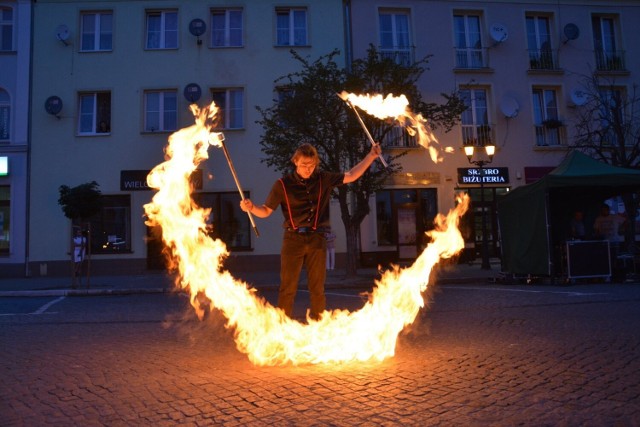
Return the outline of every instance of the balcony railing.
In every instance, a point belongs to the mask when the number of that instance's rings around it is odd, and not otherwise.
[[[385,59],[390,59],[399,65],[407,67],[411,66],[414,62],[414,47],[391,48],[393,49],[380,47],[379,52],[380,58]]]
[[[486,124],[480,125],[470,124],[472,125],[465,125],[461,125],[463,145],[483,146],[494,144],[495,146],[495,139],[494,132],[491,125]]]
[[[554,70],[558,69],[556,55],[553,50],[549,49],[528,49],[529,57],[530,70]]]
[[[625,51],[621,50],[613,51],[608,51],[600,49],[595,51],[596,67],[598,71],[626,71]]]
[[[566,126],[557,120],[549,120],[541,124],[535,125],[535,135],[536,145],[541,147],[554,146],[561,146],[566,145],[567,141],[566,134]]]
[[[486,48],[455,48],[455,67],[461,69],[476,69],[487,68],[489,67],[488,56],[488,52]]]
[[[390,129],[388,133],[386,133],[381,142],[384,147],[395,148],[413,148],[418,147],[418,141],[416,136],[411,136],[403,126],[395,126]]]

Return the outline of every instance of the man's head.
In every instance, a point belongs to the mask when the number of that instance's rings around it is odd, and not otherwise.
[[[316,149],[311,144],[305,143],[298,147],[291,159],[296,167],[296,173],[304,179],[309,178],[313,173],[318,165],[320,160]]]

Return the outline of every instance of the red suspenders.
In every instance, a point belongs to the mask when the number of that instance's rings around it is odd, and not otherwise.
[[[286,187],[284,183],[283,179],[279,179],[283,188],[284,193],[288,211],[290,222],[295,231],[300,227],[296,227],[293,219],[290,205],[287,194]],[[316,209],[315,222],[314,220],[313,230],[316,230],[319,216],[319,210],[322,192],[322,181],[319,175],[319,191],[317,204]]]

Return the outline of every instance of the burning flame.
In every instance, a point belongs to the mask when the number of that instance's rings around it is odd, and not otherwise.
[[[383,98],[382,94],[372,95],[358,95],[344,91],[337,96],[354,107],[356,106],[371,115],[382,120],[390,118],[397,120],[406,130],[412,137],[417,135],[418,143],[428,150],[431,158],[435,164],[443,160],[438,150],[434,146],[438,141],[429,126],[426,119],[420,114],[413,113],[409,107],[409,102],[405,95],[396,96],[389,94]],[[452,147],[446,147],[445,152],[454,152]]]
[[[219,145],[222,135],[210,132],[217,108],[212,104],[202,109],[192,106],[196,124],[171,134],[166,152],[167,160],[154,168],[148,177],[149,185],[158,190],[150,203],[143,206],[148,217],[147,226],[161,225],[164,242],[172,253],[173,267],[179,271],[175,283],[190,294],[191,303],[201,319],[206,309],[218,308],[227,320],[227,327],[233,329],[238,350],[247,354],[251,362],[257,365],[336,363],[354,361],[382,360],[394,355],[397,336],[405,327],[413,322],[424,303],[422,292],[426,290],[432,267],[442,258],[450,257],[464,247],[463,238],[457,228],[458,221],[468,207],[468,196],[462,196],[457,207],[446,216],[438,215],[435,230],[428,233],[432,241],[410,268],[395,267],[382,274],[364,306],[354,313],[344,310],[325,311],[318,321],[307,318],[306,325],[292,319],[257,295],[257,290],[223,270],[222,263],[228,253],[223,241],[207,237],[205,220],[210,210],[198,207],[191,198],[190,176],[201,162],[208,158],[207,150],[210,145]]]

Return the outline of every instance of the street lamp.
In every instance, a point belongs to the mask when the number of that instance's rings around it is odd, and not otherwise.
[[[482,211],[481,215],[482,233],[482,255],[481,269],[486,270],[490,270],[491,268],[489,260],[489,256],[487,240],[486,217],[484,186],[484,166],[492,162],[496,147],[490,142],[481,145],[480,147],[484,147],[485,149],[487,159],[473,160],[476,145],[465,145],[464,148],[465,155],[467,156],[469,163],[476,165],[480,171],[480,181],[481,203],[481,207]]]

